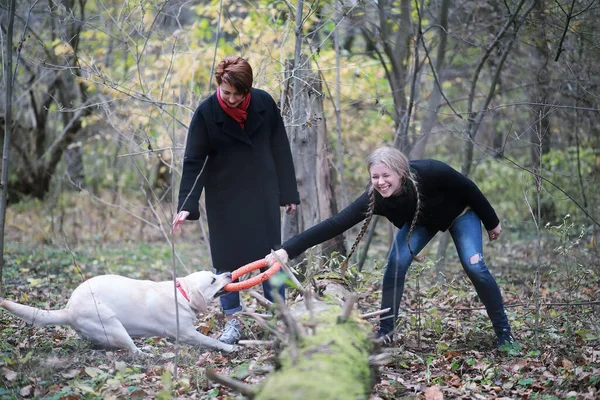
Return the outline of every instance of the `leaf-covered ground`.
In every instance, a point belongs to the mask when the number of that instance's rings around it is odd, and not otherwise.
[[[444,279],[439,280],[432,263],[413,268],[407,283],[399,338],[386,349],[391,355],[377,370],[370,399],[439,398],[490,399],[495,398],[600,399],[600,266],[589,237],[578,238],[578,232],[567,234],[567,225],[563,230],[545,231],[539,253],[535,237],[524,239],[506,231],[503,239],[486,246],[486,258],[502,289],[508,313],[519,348],[504,352],[495,351],[495,338],[488,319],[471,285],[466,279],[450,248]],[[134,358],[123,351],[107,351],[93,348],[67,327],[33,328],[0,310],[0,397],[61,399],[156,398],[243,399],[232,390],[206,379],[206,369],[212,369],[250,384],[259,384],[274,367],[274,351],[264,347],[246,347],[231,355],[197,349],[160,338],[136,339],[138,345],[154,355],[150,358]],[[41,308],[59,308],[65,304],[72,290],[86,278],[102,273],[119,273],[133,278],[167,280],[172,263],[171,247],[163,240],[110,242],[87,240],[74,248],[55,240],[53,244],[41,245],[45,241],[23,234],[27,229],[14,228],[16,219],[9,220],[13,235],[8,243],[4,273],[4,297]],[[361,313],[379,309],[382,251],[373,250],[375,258],[358,277]],[[206,334],[216,337],[224,323],[216,301],[209,313],[197,321],[197,328]],[[195,246],[182,240],[178,248],[185,265],[209,266],[207,256]],[[244,319],[246,339],[271,339],[252,319]],[[242,293],[247,310],[265,311],[248,293]],[[539,289],[535,279],[538,264],[540,269]],[[536,313],[535,300],[538,293],[541,306]],[[87,237],[95,236],[85,230]]]

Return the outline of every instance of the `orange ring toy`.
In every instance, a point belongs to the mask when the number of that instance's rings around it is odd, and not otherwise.
[[[236,283],[230,283],[224,286],[224,289],[231,292],[247,289],[257,285],[267,280],[277,272],[278,272],[281,267],[280,263],[276,261],[269,269],[252,278]],[[232,272],[232,281],[252,271],[268,266],[268,265],[265,259],[261,259],[245,265]]]

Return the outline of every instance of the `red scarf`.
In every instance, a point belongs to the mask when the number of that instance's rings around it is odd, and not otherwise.
[[[217,97],[220,105],[225,112],[241,125],[242,128],[244,128],[244,124],[246,120],[247,116],[247,110],[250,103],[251,98],[251,94],[249,91],[241,103],[237,107],[233,108],[227,106],[225,102],[222,100],[220,87],[218,87],[216,93],[217,91]]]

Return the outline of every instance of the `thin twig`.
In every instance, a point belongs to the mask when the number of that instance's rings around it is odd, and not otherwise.
[[[304,297],[305,305],[309,315],[308,324],[304,324],[311,330],[313,335],[317,334],[316,333],[316,323],[314,315],[313,301],[314,293],[311,287],[305,293]]]
[[[344,321],[348,319],[354,307],[358,300],[358,296],[356,293],[352,293],[347,296],[347,297],[342,309],[342,312],[338,320],[339,321]]]
[[[301,336],[305,333],[303,328],[292,316],[283,299],[278,292],[274,292],[274,299],[280,311],[280,315],[288,330],[288,339],[287,348],[290,352],[292,360],[292,364],[296,365],[298,358],[298,348],[297,343]]]
[[[216,373],[216,371],[212,369],[206,369],[206,376],[211,380],[227,387],[236,391],[246,397],[252,399],[256,396],[256,392],[253,386],[247,384],[235,379],[231,378],[227,376]]]
[[[214,33],[215,37],[215,42],[214,46],[213,59],[209,79],[207,85],[207,93],[210,92],[210,88],[213,75],[214,71],[218,46],[218,42],[220,35],[220,30],[221,20],[223,9],[223,2],[224,1],[220,0],[219,5],[219,9],[217,23],[216,32]]]
[[[554,61],[557,62],[560,56],[560,55],[563,51],[563,43],[565,38],[568,31],[571,20],[574,16],[573,15],[573,11],[575,3],[575,0],[573,0],[571,4],[569,12],[566,15],[566,21],[564,29],[558,45],[558,48]],[[555,0],[555,2],[559,5],[563,12],[565,12],[559,2]]]
[[[164,231],[160,218],[158,219],[160,228],[166,238],[170,239],[171,255],[171,262],[172,274],[173,288],[176,318],[176,332],[174,366],[174,378],[177,378],[178,372],[179,346],[180,338],[179,304],[177,293],[177,269],[175,245],[175,233],[173,229],[170,229],[170,236],[166,233]],[[172,189],[175,187],[174,174],[171,174],[171,204],[175,204],[175,191]],[[174,123],[171,128],[174,130]],[[172,141],[174,138],[174,133],[172,136]]]
[[[270,347],[274,347],[274,346],[276,342],[272,340],[239,340],[237,344],[247,346],[249,347],[258,346]]]
[[[420,35],[420,39],[425,52],[425,55],[429,62],[428,63],[431,69],[435,84],[438,89],[440,94],[445,101],[447,106],[453,111],[454,115],[461,119],[463,119],[462,115],[454,109],[450,102],[447,98],[444,92],[438,75],[436,71],[436,67],[431,59],[427,45],[425,42],[425,35]],[[441,24],[440,28],[444,31],[444,35],[446,35],[445,26]],[[443,61],[438,58],[436,61],[439,66]],[[417,10],[418,14],[420,11],[418,8]],[[421,19],[420,14],[418,19]]]
[[[277,255],[275,251],[271,250],[271,254],[281,266],[284,271],[285,271],[289,278],[293,282],[296,287],[296,288],[302,295],[306,294],[303,287],[296,277],[294,271],[289,267],[287,263],[283,262],[283,260]]]
[[[360,317],[364,319],[376,316],[381,315],[390,311],[391,308],[387,308],[376,311],[362,314]]]
[[[246,312],[243,311],[238,314],[241,316],[246,316],[252,318],[257,322],[259,326],[273,334],[280,342],[285,342],[285,336],[280,332],[276,329],[268,324],[264,319],[257,314],[256,313]]]
[[[279,309],[281,317],[291,335],[296,339],[297,339],[306,334],[306,333],[302,327],[294,318],[289,310],[283,299],[279,294],[280,293],[275,293],[274,299]]]
[[[270,309],[273,305],[274,304],[259,293],[253,290],[248,291],[249,295],[257,300],[259,304],[268,309]]]
[[[369,355],[368,360],[369,365],[375,366],[382,365],[389,363],[390,354],[386,352],[385,352],[374,355]]]

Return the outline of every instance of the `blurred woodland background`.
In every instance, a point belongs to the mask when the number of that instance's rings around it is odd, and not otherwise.
[[[510,285],[500,285],[510,301],[533,308],[527,319],[532,341],[543,331],[544,298],[552,295],[556,303],[579,304],[571,316],[585,326],[569,329],[570,335],[591,344],[597,358],[590,371],[598,371],[599,314],[600,126],[600,3],[594,0],[557,0],[459,1],[439,0],[321,1],[87,0],[1,0],[2,78],[0,104],[0,129],[4,142],[2,154],[2,275],[7,291],[21,296],[45,278],[49,289],[58,269],[83,270],[85,276],[112,271],[134,248],[145,249],[133,258],[156,270],[150,274],[141,266],[118,271],[137,277],[170,278],[173,267],[181,274],[209,267],[206,220],[186,224],[183,235],[175,238],[170,234],[188,124],[197,105],[215,91],[214,67],[225,55],[243,55],[254,68],[255,86],[266,90],[278,101],[292,145],[302,203],[296,216],[284,218],[284,237],[301,231],[339,211],[363,191],[368,181],[364,158],[381,145],[395,145],[413,159],[432,158],[443,160],[473,179],[495,207],[504,228],[502,240],[485,247],[495,276],[511,276]],[[387,221],[374,221],[353,262],[354,274],[381,271],[394,231]],[[439,235],[426,251],[431,282],[454,279],[463,273],[448,249],[447,236]],[[333,252],[344,254],[357,235],[351,233],[310,253],[324,263]],[[44,247],[43,263],[51,272],[24,263]],[[120,261],[106,261],[121,248]],[[311,267],[310,256],[300,269]],[[83,278],[72,271],[75,282]]]
[[[8,93],[6,79],[11,71],[10,98],[4,95],[0,104],[3,117],[11,105],[12,122],[0,118],[1,131],[10,133],[5,151],[9,210],[25,210],[43,202],[44,214],[33,229],[52,224],[35,239],[53,243],[61,233],[76,242],[86,239],[78,227],[99,225],[87,232],[110,241],[146,240],[131,230],[112,230],[109,219],[77,214],[73,202],[89,201],[99,208],[135,217],[141,231],[154,232],[172,219],[172,188],[178,181],[187,126],[195,107],[215,90],[213,68],[225,55],[244,55],[254,67],[256,86],[267,90],[279,101],[294,149],[303,198],[298,229],[304,229],[342,207],[362,191],[368,178],[364,166],[365,156],[377,146],[394,144],[413,159],[430,157],[446,161],[474,179],[495,206],[505,226],[517,232],[543,230],[546,223],[560,224],[565,216],[586,230],[589,244],[597,228],[600,118],[598,104],[599,35],[593,29],[600,12],[596,2],[549,2],[539,1],[456,3],[447,1],[413,2],[407,0],[379,2],[284,2],[118,1],[19,1],[12,16],[3,9],[3,93]]]

